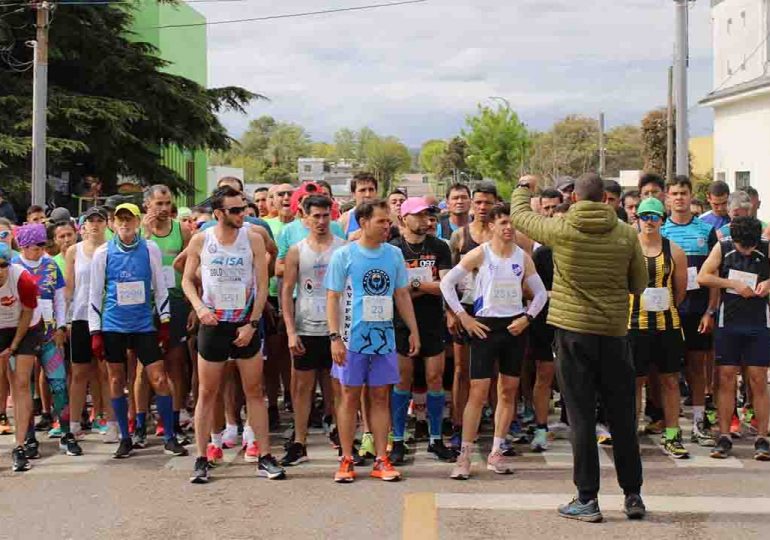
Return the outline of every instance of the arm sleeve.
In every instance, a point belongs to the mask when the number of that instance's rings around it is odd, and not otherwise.
[[[528,188],[522,187],[517,189],[512,193],[511,204],[511,220],[514,228],[520,231],[529,238],[538,242],[544,245],[551,245],[555,239],[556,233],[562,222],[560,220],[544,217],[532,211],[530,202],[531,196],[531,192]]]
[[[448,272],[440,282],[440,288],[443,296],[447,304],[454,314],[464,310],[457,294],[456,288],[470,272],[460,265],[457,265]]]
[[[105,249],[99,248],[94,253],[91,264],[89,291],[89,305],[88,316],[89,330],[93,333],[101,330],[102,316],[102,311],[104,300],[104,295],[106,264],[107,253]]]
[[[38,286],[31,274],[30,275],[25,269],[20,275],[17,286],[20,302],[26,309],[35,309],[38,304]]]
[[[160,250],[155,242],[148,242],[148,247],[152,276],[152,283],[156,308],[161,324],[170,321],[170,309],[168,293],[162,271],[162,259]]]
[[[533,299],[530,303],[527,312],[528,315],[534,318],[539,314],[548,301],[548,293],[542,280],[539,275],[536,273],[529,276],[526,280],[526,284],[533,294]]]
[[[60,328],[67,325],[67,312],[66,289],[62,287],[55,290],[54,301],[54,310],[56,323],[56,327]]]

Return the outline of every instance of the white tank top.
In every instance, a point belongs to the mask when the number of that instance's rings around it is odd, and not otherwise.
[[[235,242],[230,245],[223,245],[216,238],[214,226],[204,231],[205,237],[201,255],[202,302],[213,311],[220,322],[241,322],[248,319],[253,305],[256,289],[256,277],[253,271],[253,254],[246,227],[239,228]]]
[[[478,269],[475,283],[474,298],[474,312],[476,316],[483,317],[505,318],[515,316],[524,312],[522,296],[522,282],[525,268],[524,251],[514,244],[514,250],[510,258],[502,258],[494,254],[489,243],[483,243],[484,260]]]
[[[15,264],[10,264],[6,281],[0,288],[0,325],[0,329],[17,328],[22,309],[18,283],[25,270],[22,266]],[[34,311],[30,324],[30,329],[41,321],[41,311],[39,303]]]
[[[324,251],[319,253],[313,250],[309,244],[307,238],[300,241],[297,245],[299,253],[299,266],[297,280],[297,296],[295,306],[295,322],[298,335],[315,336],[327,336],[329,332],[326,311],[326,289],[323,285],[324,278],[331,258],[334,251],[345,245],[346,241],[334,236],[331,245]]]
[[[71,305],[72,317],[73,321],[88,321],[89,296],[90,278],[90,269],[92,257],[86,255],[83,248],[83,242],[76,243],[76,249],[74,263],[75,274],[74,279],[74,291]]]

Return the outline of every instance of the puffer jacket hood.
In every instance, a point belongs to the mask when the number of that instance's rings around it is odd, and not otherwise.
[[[599,234],[608,232],[618,225],[618,220],[617,214],[609,205],[602,203],[587,201],[579,201],[571,206],[564,218],[573,227],[580,232],[588,234]]]

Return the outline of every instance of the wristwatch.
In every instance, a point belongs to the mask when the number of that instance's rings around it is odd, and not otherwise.
[[[708,315],[712,317],[716,314],[716,310],[714,309],[708,309],[706,313]]]
[[[418,279],[414,279],[411,281],[411,285],[412,289],[419,289],[421,284],[421,281]]]
[[[249,322],[250,326],[254,329],[258,329],[260,325],[261,319],[258,319],[254,320],[250,320]]]
[[[342,339],[340,334],[336,332],[332,332],[334,333],[330,333],[329,336],[330,341],[334,342]]]

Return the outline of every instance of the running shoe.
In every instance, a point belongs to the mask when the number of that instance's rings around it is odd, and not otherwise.
[[[646,508],[640,495],[638,494],[628,494],[625,498],[623,507],[623,511],[629,520],[639,520],[644,518],[646,514]]]
[[[146,427],[144,425],[136,428],[132,436],[132,441],[134,449],[143,449],[147,447],[147,442]]]
[[[401,475],[395,468],[388,457],[386,456],[381,458],[380,457],[376,458],[373,468],[370,474],[371,477],[380,479],[384,481],[397,481],[401,479]]]
[[[742,429],[741,422],[737,415],[734,414],[732,418],[729,430],[730,430],[730,436],[734,439],[740,439],[742,436]]]
[[[207,458],[202,456],[195,459],[194,470],[190,478],[190,482],[196,484],[203,484],[208,483],[209,479],[209,464]]]
[[[308,461],[306,446],[299,442],[295,442],[291,444],[286,453],[280,460],[280,465],[285,467],[288,466],[295,466]]]
[[[192,439],[186,434],[182,431],[179,431],[175,433],[175,437],[178,443],[183,446],[187,446],[192,444]]]
[[[429,444],[427,450],[429,454],[432,454],[435,459],[449,463],[453,463],[457,461],[457,454],[454,450],[447,447],[441,439],[437,439],[437,440]]]
[[[719,438],[714,447],[710,453],[710,457],[717,459],[726,459],[730,454],[733,445],[731,440],[729,436],[723,435],[719,437]]]
[[[35,437],[28,437],[24,442],[23,448],[27,459],[39,459],[41,456],[39,450],[39,443]]]
[[[47,437],[50,439],[60,439],[63,435],[63,433],[57,421],[54,425],[47,433]]]
[[[22,472],[30,470],[31,464],[26,454],[26,449],[21,446],[17,446],[12,452],[12,472]]]
[[[322,426],[324,433],[324,434],[328,435],[332,432],[333,428],[333,419],[332,415],[325,415],[323,418],[322,422]]]
[[[34,425],[35,431],[43,431],[47,432],[53,428],[53,418],[51,414],[45,412],[41,414],[41,419]]]
[[[559,421],[549,425],[548,430],[548,436],[550,440],[568,438],[570,429],[568,424]]]
[[[184,407],[180,412],[179,417],[179,426],[184,429],[190,428],[193,424],[193,420],[190,414]]]
[[[238,431],[237,426],[227,426],[222,435],[222,445],[224,449],[229,449],[238,447]]]
[[[520,420],[523,425],[527,425],[532,424],[535,420],[535,413],[533,408],[529,405],[525,405],[524,409],[520,415]]]
[[[593,499],[585,503],[580,502],[579,498],[575,497],[570,503],[559,506],[558,511],[559,515],[564,518],[593,523],[601,522],[603,519],[597,500]]]
[[[596,426],[596,435],[598,444],[604,446],[612,446],[612,438],[610,433],[606,426],[602,424],[598,423]]]
[[[280,430],[281,423],[280,422],[280,416],[278,408],[271,405],[268,409],[269,428],[270,432],[276,432]]]
[[[521,444],[528,442],[527,435],[518,420],[513,420],[510,426],[508,434],[511,438],[514,443]]]
[[[419,420],[415,422],[414,435],[414,440],[417,442],[423,442],[429,440],[429,428],[427,420]]]
[[[75,437],[72,433],[66,433],[60,438],[59,443],[59,450],[64,453],[68,456],[81,456],[83,452]]]
[[[211,466],[215,466],[219,464],[223,459],[223,450],[212,443],[207,445],[207,457],[208,461]]]
[[[458,456],[454,467],[450,475],[450,478],[458,480],[467,480],[470,476],[471,463],[470,450],[466,450],[465,452],[461,452]]]
[[[538,453],[546,451],[548,448],[548,431],[544,428],[536,428],[533,439],[530,445],[532,451]]]
[[[509,457],[516,457],[520,455],[520,454],[516,449],[513,442],[511,440],[505,439],[502,443],[500,448],[504,456]]]
[[[448,446],[459,451],[461,447],[462,443],[462,430],[459,426],[454,428],[453,432],[449,440]]]
[[[253,441],[252,443],[248,445],[245,451],[244,457],[244,461],[251,463],[258,463],[260,454],[259,450],[259,446],[257,442]]]
[[[108,428],[107,422],[104,416],[100,414],[95,418],[91,424],[91,431],[96,432],[101,434],[105,434],[107,432]]]
[[[120,442],[120,434],[119,429],[116,423],[108,423],[105,430],[103,437],[103,442],[106,444],[114,444]]]
[[[754,455],[754,459],[758,461],[770,461],[770,444],[767,439],[763,437],[760,437],[756,439],[754,446],[755,451]]]
[[[393,441],[393,446],[389,454],[390,463],[394,464],[399,465],[404,463],[406,454],[406,450],[404,441]]]
[[[364,433],[362,439],[359,450],[359,454],[361,457],[373,459],[376,455],[376,452],[374,442],[374,438],[372,433]]]
[[[510,460],[511,459],[503,455],[501,450],[493,451],[488,455],[487,462],[487,470],[493,471],[497,474],[513,474],[513,468]]]
[[[689,453],[684,446],[682,440],[681,431],[672,439],[665,439],[663,445],[663,453],[677,459],[685,459],[689,458]]]
[[[131,456],[133,452],[133,444],[131,438],[121,439],[118,447],[112,456],[116,459],[123,459],[127,458]]]
[[[356,477],[354,466],[353,458],[348,456],[349,457],[343,457],[340,463],[338,470],[335,472],[334,481],[338,483],[352,483]]]
[[[691,442],[697,443],[699,446],[706,447],[715,447],[716,442],[713,436],[708,429],[708,425],[704,419],[697,422],[693,427],[691,438]]]
[[[10,423],[6,414],[4,413],[0,413],[0,435],[8,435],[13,433],[13,428]]]
[[[155,436],[159,438],[163,438],[165,435],[165,429],[161,418],[157,418],[156,423],[156,427]]]
[[[655,421],[652,421],[647,424],[644,429],[645,434],[650,434],[655,435],[662,434],[665,428],[663,420],[659,420]]]
[[[164,454],[179,457],[188,455],[188,451],[184,446],[180,444],[176,437],[172,437],[165,441],[164,446]]]
[[[285,478],[285,470],[280,466],[272,455],[268,454],[260,457],[258,462],[257,473],[258,476],[267,478],[271,480]]]

